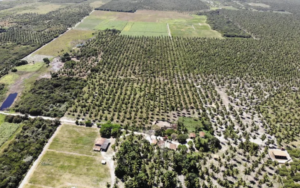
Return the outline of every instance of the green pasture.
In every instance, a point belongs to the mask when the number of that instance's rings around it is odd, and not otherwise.
[[[38,71],[42,66],[43,68],[44,63],[42,62],[38,62],[40,63],[30,64],[24,65],[16,67],[16,68],[18,71],[33,72]]]
[[[187,117],[180,117],[178,121],[183,122],[184,125],[187,129],[189,133],[191,132],[195,132],[195,127],[198,126],[203,127],[202,123],[201,122],[201,121],[193,119],[195,118]]]
[[[135,22],[133,23],[128,23],[121,33],[122,35],[141,36],[141,35],[146,36],[168,36],[168,33],[167,26],[165,23],[161,23],[143,22]]]

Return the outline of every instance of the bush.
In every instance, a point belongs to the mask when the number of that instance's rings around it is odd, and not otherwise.
[[[177,139],[179,143],[183,143],[181,144],[186,143],[186,138],[187,140],[188,136],[184,134],[179,134],[181,135],[178,135]]]
[[[112,124],[111,122],[107,122],[107,123],[102,125],[100,131],[101,136],[104,137],[108,138],[112,136],[114,137],[118,137],[120,135],[120,131],[121,127],[119,124]]]

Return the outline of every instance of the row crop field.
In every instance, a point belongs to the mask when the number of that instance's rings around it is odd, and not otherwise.
[[[137,36],[169,36],[168,29],[169,29],[172,36],[199,37],[222,38],[221,34],[216,31],[212,30],[210,26],[206,22],[206,16],[193,15],[185,13],[172,12],[162,11],[156,11],[142,10],[135,13],[114,12],[98,11],[94,12],[76,27],[77,30],[96,30],[115,29],[120,30],[122,35]]]

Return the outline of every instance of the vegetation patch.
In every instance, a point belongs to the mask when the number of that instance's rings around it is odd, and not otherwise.
[[[138,2],[133,0],[112,0],[98,8],[95,9],[98,10],[110,11],[129,12],[134,12],[137,10],[145,9],[147,10],[151,10],[172,11],[197,11],[205,9],[209,9],[209,8],[204,2],[195,0],[189,0],[185,1],[181,0],[173,0],[175,1],[169,0],[162,1],[156,0],[147,0]]]
[[[5,123],[7,122],[0,124],[0,147],[14,134],[19,127],[21,125],[12,123]]]
[[[15,140],[6,148],[0,156],[0,169],[4,169],[0,171],[0,182],[1,186],[6,187],[17,187],[29,168],[32,163],[39,155],[47,141],[51,136],[54,132],[59,124],[59,121],[55,122],[47,120],[39,119],[28,119],[30,120],[23,121],[24,125],[21,132],[17,135]],[[9,178],[13,176],[15,178]]]
[[[123,30],[123,29],[126,25],[127,23],[126,21],[112,20],[107,20],[100,23],[100,24],[95,27],[95,29],[100,30],[110,29]]]
[[[0,83],[6,84],[9,85],[14,83],[19,77],[19,75],[15,73],[11,73],[7,75],[6,75],[0,79]]]
[[[128,28],[127,25],[121,33],[122,35],[139,36],[168,36],[168,34],[167,25],[163,23],[154,23],[148,22],[150,23],[144,22],[136,22],[132,23],[129,23],[129,24]]]
[[[20,101],[16,105],[15,109],[17,112],[26,113],[33,115],[41,115],[55,117],[62,117],[67,109],[68,105],[70,105],[71,100],[75,99],[85,85],[85,81],[82,79],[76,78],[60,77],[62,78],[45,79],[41,79],[35,82],[33,88],[22,96]]]

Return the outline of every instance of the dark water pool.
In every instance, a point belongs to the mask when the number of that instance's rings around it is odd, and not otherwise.
[[[13,103],[18,94],[19,93],[11,93],[6,99],[3,103],[1,107],[0,106],[0,110],[5,110],[5,109],[10,107]]]

